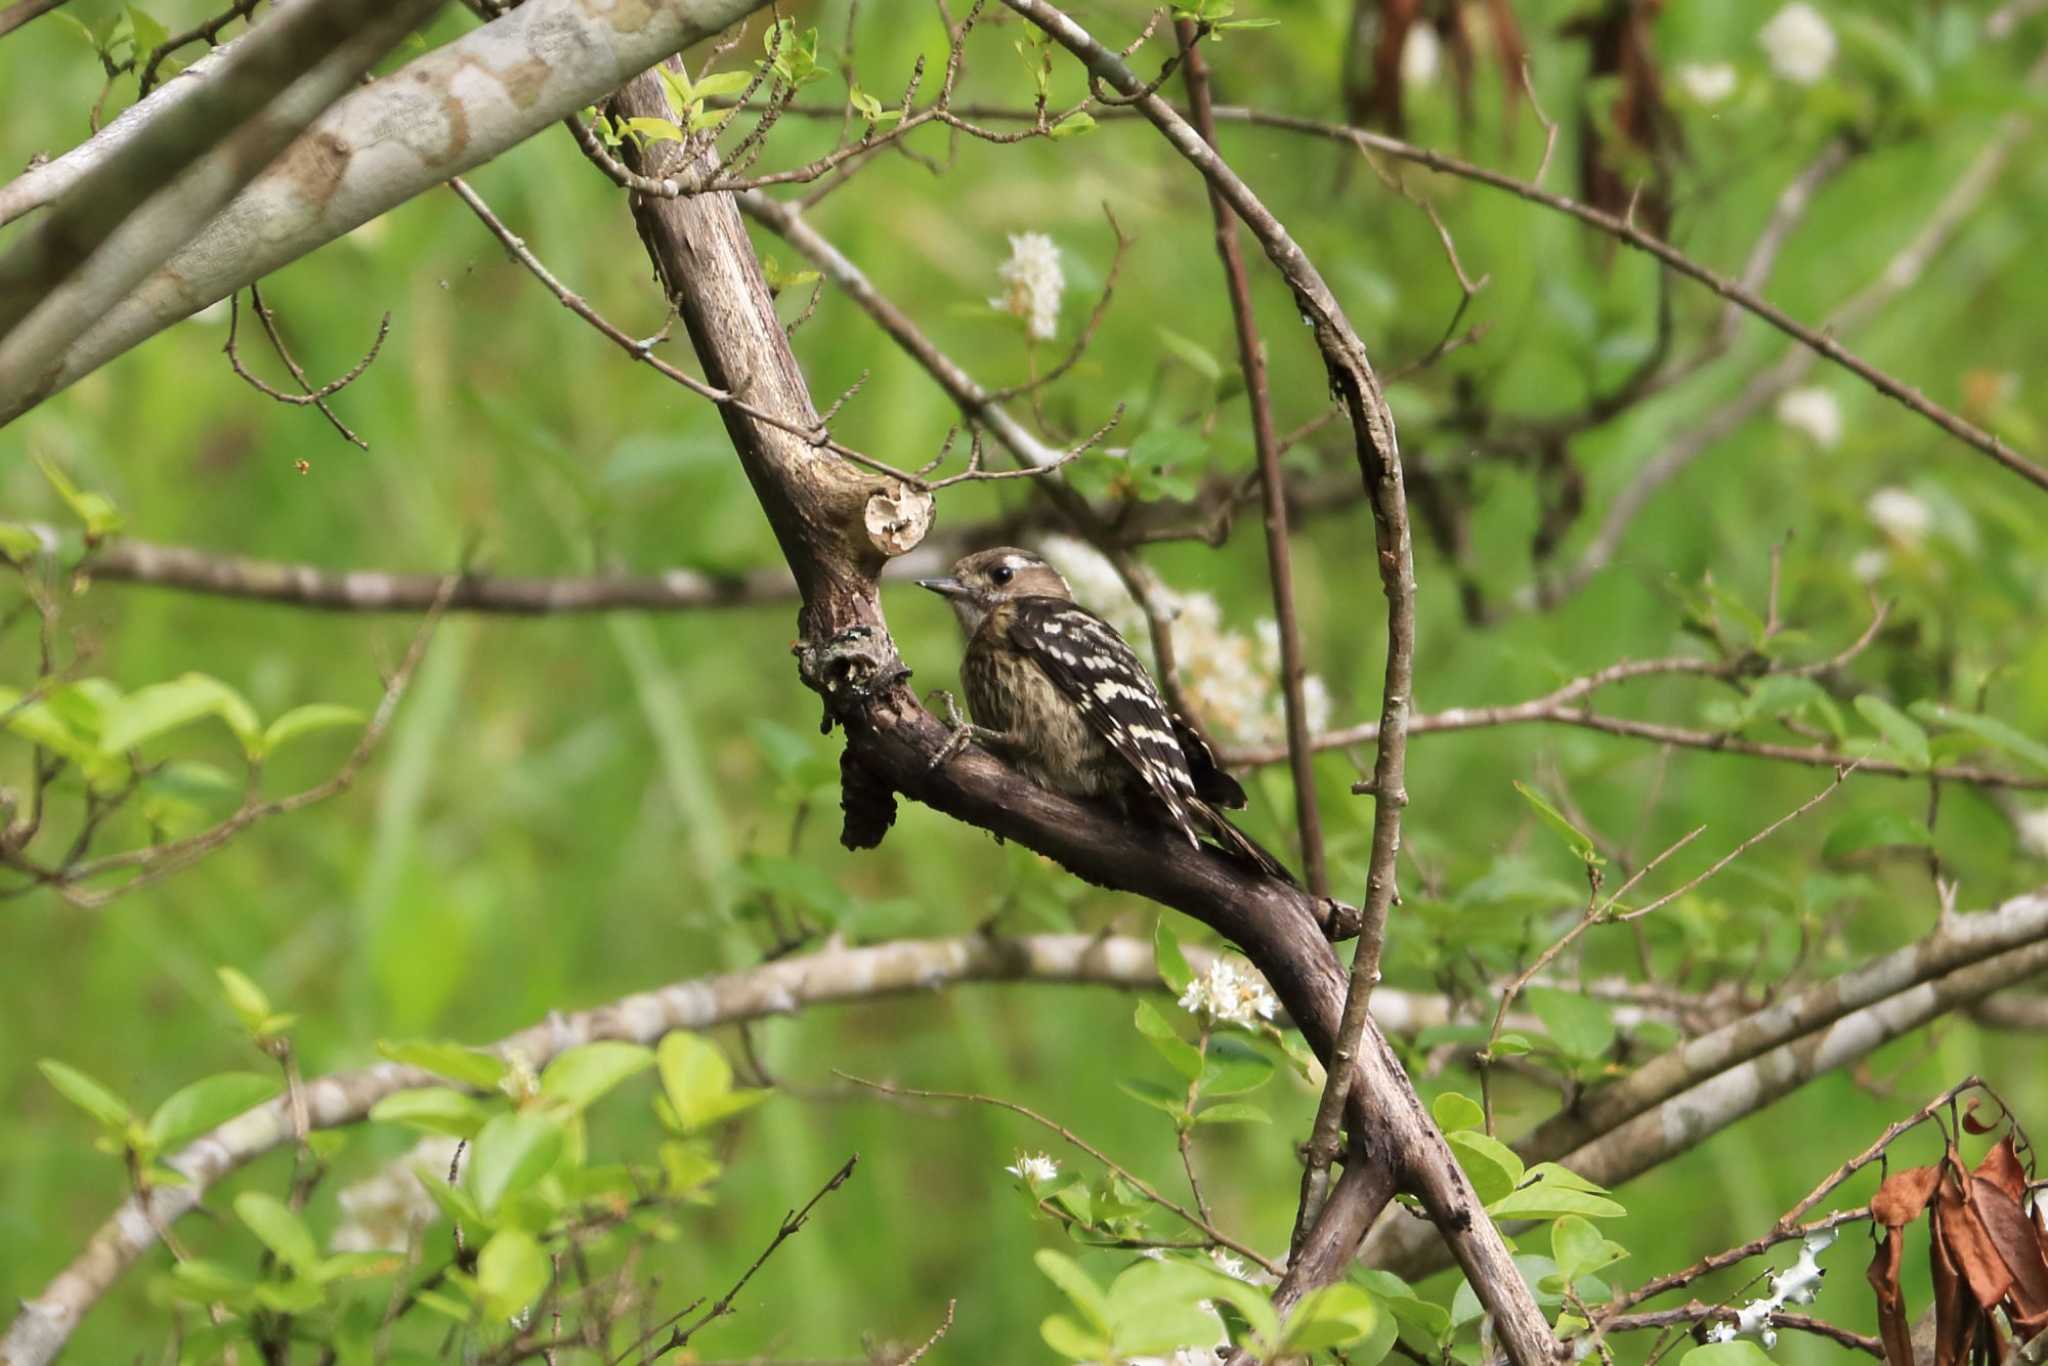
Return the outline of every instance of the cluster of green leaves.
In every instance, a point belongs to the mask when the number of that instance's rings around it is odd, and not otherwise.
[[[1237,19],[1233,17],[1236,12],[1236,0],[1177,0],[1174,9],[1175,19],[1194,22],[1214,36],[1232,30],[1260,29],[1277,26],[1280,20],[1270,17]]]
[[[61,10],[55,11],[56,16],[90,48],[109,71],[140,66],[170,37],[167,26],[137,5],[128,4],[106,13],[89,23]],[[183,68],[183,63],[168,57],[158,68],[161,77],[167,78]]]
[[[736,1086],[730,1065],[715,1045],[697,1035],[676,1031],[652,1048],[633,1042],[599,1041],[565,1049],[536,1074],[513,1059],[445,1041],[380,1044],[385,1057],[452,1082],[394,1092],[371,1109],[370,1122],[464,1140],[458,1174],[416,1165],[411,1172],[445,1221],[463,1235],[450,1262],[413,1288],[407,1303],[479,1330],[515,1319],[545,1292],[570,1231],[614,1226],[668,1239],[677,1235],[665,1212],[679,1202],[706,1203],[723,1167],[710,1144],[713,1130],[760,1104],[770,1092]],[[396,1274],[406,1260],[394,1252],[326,1251],[298,1204],[260,1190],[245,1190],[233,1198],[234,1212],[262,1252],[253,1270],[228,1257],[182,1257],[157,1285],[164,1299],[224,1307],[239,1316],[202,1331],[187,1344],[187,1360],[271,1328],[264,1315],[292,1315],[295,1335],[351,1353],[368,1345],[391,1296],[350,1299],[351,1284]],[[173,1093],[145,1118],[103,1083],[64,1063],[46,1058],[40,1065],[50,1084],[100,1124],[100,1149],[121,1156],[137,1189],[187,1184],[184,1174],[159,1160],[176,1147],[277,1096],[284,1086],[278,1075],[228,1072],[201,1079]],[[617,1087],[652,1068],[660,1079],[653,1110],[667,1133],[652,1164],[599,1164],[588,1161],[585,1112]],[[276,1010],[256,983],[230,967],[218,970],[225,1000],[253,1044],[278,1055],[294,1017]],[[344,1142],[338,1133],[316,1132],[306,1136],[317,1159],[329,1160]]]

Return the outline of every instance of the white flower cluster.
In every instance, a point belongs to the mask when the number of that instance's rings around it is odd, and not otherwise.
[[[1765,1349],[1774,1348],[1777,1334],[1771,1324],[1771,1316],[1784,1306],[1810,1304],[1816,1297],[1826,1270],[1818,1265],[1817,1256],[1837,1239],[1837,1230],[1829,1229],[1809,1235],[1803,1242],[1800,1257],[1790,1269],[1770,1275],[1768,1282],[1771,1292],[1767,1297],[1753,1300],[1738,1311],[1735,1320],[1719,1322],[1705,1334],[1708,1342],[1732,1341],[1738,1336],[1755,1335]]]
[[[1758,36],[1773,69],[1782,78],[1798,85],[1813,85],[1825,76],[1836,56],[1837,41],[1831,26],[1814,6],[1802,0],[1795,0],[1779,10],[1761,29]]]
[[[1712,106],[1725,100],[1735,92],[1738,84],[1738,76],[1734,67],[1726,62],[1711,63],[1680,63],[1674,73],[1678,84],[1692,100],[1703,106]]]
[[[407,1251],[415,1233],[434,1218],[438,1208],[414,1171],[416,1165],[444,1174],[454,1160],[458,1142],[454,1138],[430,1137],[421,1140],[409,1153],[389,1163],[373,1175],[343,1188],[337,1197],[345,1218],[330,1244],[335,1252]]]
[[[1017,1163],[1005,1168],[1006,1172],[1032,1185],[1052,1182],[1058,1178],[1060,1165],[1046,1153],[1033,1154],[1020,1154]]]
[[[1922,540],[1933,527],[1933,511],[1923,499],[1905,489],[1894,486],[1879,489],[1870,496],[1865,505],[1866,514],[1877,528],[1895,540],[1911,544]]]
[[[1219,736],[1236,743],[1273,742],[1283,736],[1285,727],[1278,626],[1271,618],[1257,622],[1252,637],[1225,627],[1218,602],[1206,593],[1184,593],[1162,586],[1154,589],[1155,604],[1171,618],[1179,683],[1195,711]],[[1143,613],[1107,559],[1092,547],[1068,536],[1047,536],[1039,543],[1043,555],[1065,576],[1080,602],[1099,613],[1142,653],[1149,656],[1149,634]],[[1332,706],[1322,678],[1308,674],[1302,684],[1308,729],[1326,730]]]
[[[1189,1012],[1208,1017],[1212,1022],[1253,1028],[1255,1019],[1273,1020],[1278,1008],[1277,1001],[1262,977],[1253,968],[1218,957],[1203,974],[1194,978],[1179,999],[1178,1004]]]
[[[1775,415],[1782,424],[1806,436],[1821,449],[1832,449],[1839,443],[1843,433],[1843,420],[1838,402],[1828,390],[1818,387],[1805,387],[1787,391],[1779,399],[1775,407]]]
[[[1050,237],[1040,232],[1010,235],[1011,254],[998,271],[1005,292],[988,300],[991,308],[1026,320],[1028,335],[1035,340],[1051,340],[1057,333],[1061,296],[1065,283],[1059,259],[1059,249]]]

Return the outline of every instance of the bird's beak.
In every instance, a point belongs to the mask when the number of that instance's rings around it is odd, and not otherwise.
[[[917,581],[920,586],[948,598],[963,598],[969,596],[971,590],[954,577],[922,579]]]

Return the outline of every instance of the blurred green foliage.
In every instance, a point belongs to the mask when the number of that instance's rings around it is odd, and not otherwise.
[[[1155,915],[912,805],[880,851],[850,856],[834,842],[834,750],[786,657],[794,608],[446,622],[364,778],[332,802],[260,824],[193,869],[88,913],[40,892],[0,904],[8,972],[0,1019],[0,1302],[35,1294],[119,1198],[126,1179],[35,1062],[64,1059],[59,1089],[154,1155],[267,1064],[249,1041],[287,1029],[308,1075],[374,1061],[378,1039],[492,1040],[556,1011],[754,962],[784,936],[783,913],[854,939],[1075,925],[1151,933]],[[1458,320],[1485,335],[1390,389],[1410,465],[1459,476],[1467,546],[1456,566],[1419,533],[1418,707],[1515,702],[1619,658],[1759,646],[1774,549],[1783,547],[1776,648],[1802,663],[1840,651],[1869,620],[1864,574],[1894,608],[1842,695],[1650,679],[1604,699],[1623,714],[1794,741],[1786,721],[1907,761],[1970,759],[2039,773],[2048,715],[2048,546],[2039,494],[1836,369],[1811,374],[1842,417],[1831,446],[1766,413],[1718,443],[1645,507],[1608,570],[1553,610],[1514,611],[1555,485],[1534,461],[1488,453],[1474,430],[1571,416],[1652,352],[1659,288],[1651,264],[1555,214],[1463,181],[1408,172],[1486,285]],[[777,551],[712,409],[622,358],[537,288],[451,195],[425,195],[274,276],[265,292],[316,381],[354,365],[388,309],[393,332],[378,361],[333,403],[371,449],[246,388],[221,358],[221,311],[182,323],[0,432],[0,515],[230,552],[341,567],[546,573],[772,566]],[[1182,1181],[1173,1132],[1194,1103],[1136,1104],[1131,1078],[1217,1061],[1104,990],[1023,985],[819,1010],[754,1027],[750,1045],[787,1097],[729,1119],[713,1205],[688,1210],[645,1267],[680,1302],[727,1287],[776,1226],[854,1152],[863,1161],[694,1351],[844,1356],[866,1335],[919,1341],[958,1299],[942,1360],[1030,1360],[1041,1319],[1113,1336],[1127,1256],[1075,1247],[1002,1170],[1047,1137],[1011,1114],[884,1102],[834,1081],[832,1071],[1001,1095],[1047,1111],[1165,1190]],[[1120,402],[1146,460],[1074,471],[1089,492],[1162,499],[1252,460],[1201,184],[1142,124],[1103,117],[1083,136],[997,147],[963,138],[944,170],[881,154],[811,219],[985,384],[1021,381],[1070,339],[1113,254],[1102,205],[1137,239],[1093,348],[1042,400],[1055,432],[1091,431]],[[2021,76],[2043,36],[1986,37],[1983,5],[1835,4],[1841,54],[1816,86],[1778,80],[1756,38],[1772,4],[1671,5],[1654,30],[1659,64],[1730,63],[1734,93],[1708,105],[1666,82],[1678,128],[1673,240],[1722,272],[1737,272],[1780,190],[1838,133],[1856,148],[1785,246],[1764,292],[1798,318],[1820,320],[1907,244],[2002,118],[2042,110]],[[1670,887],[1826,784],[1828,773],[1569,730],[1525,726],[1419,737],[1410,755],[1406,891],[1387,949],[1393,985],[1477,990],[1571,925],[1588,862],[1548,824],[1638,861],[1700,824],[1709,832],[1669,866]],[[1588,934],[1584,970],[1769,984],[1898,945],[1932,921],[1925,845],[1975,908],[2044,879],[2002,796],[1862,776],[1715,881],[1635,927]],[[1629,1216],[1560,1228],[1547,1275],[1641,1278],[1750,1236],[1917,1099],[1972,1069],[2019,1083],[2048,1061],[2040,1041],[1947,1022],[1821,1081],[1620,1192]],[[168,717],[369,713],[412,625],[118,585],[57,582],[65,640],[126,701],[155,696]],[[2048,161],[2031,133],[1945,251],[1850,345],[1944,404],[2039,452],[2043,285],[2029,270],[2048,203]],[[1335,145],[1226,124],[1222,148],[1318,262],[1385,371],[1430,351],[1462,298],[1433,226]],[[553,133],[476,172],[472,182],[562,278],[635,336],[657,332],[662,310],[619,194]],[[869,375],[834,434],[903,466],[929,459],[957,416],[925,376],[829,287],[795,345],[821,396]],[[1376,712],[1383,636],[1366,513],[1358,506],[1305,524],[1295,547],[1305,638],[1341,725]],[[408,1150],[404,1114],[341,1141],[304,1217],[277,1215],[291,1159],[279,1153],[232,1180],[183,1231],[199,1258],[255,1264],[247,1229],[309,1278],[363,1269],[305,1249],[340,1223],[335,1191]],[[1255,1247],[1284,1247],[1314,1091],[1283,1066],[1257,1098],[1272,1124],[1200,1123],[1193,1143],[1221,1224]],[[1788,342],[1749,319],[1726,357],[1569,443],[1585,509],[1563,540],[1568,559],[1642,463],[1708,418]],[[1223,100],[1336,119],[1349,5],[1276,0],[1210,53]],[[82,139],[104,77],[73,25],[45,18],[0,42],[0,128],[14,165]],[[850,35],[861,89],[889,108],[918,57],[942,62],[944,30],[924,9],[826,3],[797,12],[823,35],[813,96],[846,100],[836,65]],[[1410,137],[1530,175],[1545,131],[1482,55],[1467,118],[1446,70],[1405,92]],[[1585,5],[1523,0],[1535,88],[1562,131],[1545,183],[1569,193],[1582,104],[1610,96],[1564,27]],[[1060,342],[1034,359],[1016,323],[988,307],[1012,232],[1054,237],[1069,281]],[[1224,550],[1162,545],[1147,557],[1169,583],[1211,592],[1241,628],[1270,613],[1257,530],[1248,517]],[[1581,1084],[1625,1065],[1610,1022],[1567,993],[1533,995],[1547,1038],[1500,1037]],[[1253,262],[1282,430],[1323,410],[1324,377],[1282,288]],[[158,1252],[80,1330],[73,1360],[123,1359],[162,1338]],[[962,98],[1028,106],[1042,63],[1016,24],[989,15],[973,46]],[[1339,754],[1317,765],[1339,892],[1362,889],[1370,811]],[[893,590],[891,625],[924,686],[949,684],[958,641],[940,603]],[[590,1165],[644,1162],[681,1138],[644,1102],[587,1127]],[[265,765],[272,792],[312,787],[343,763],[353,729],[307,731]],[[164,738],[136,729],[199,774],[235,771],[255,730],[197,725]],[[497,1310],[518,1299],[539,1254],[506,1233],[474,1291]],[[1016,482],[947,491],[942,528],[1027,506]],[[781,121],[765,166],[793,165],[829,149],[837,119]],[[1713,330],[1720,302],[1682,282],[1670,294],[1679,356]],[[1509,1135],[1550,1112],[1554,1089],[1506,1077],[1493,1102]],[[0,684],[37,682],[32,613],[0,634]],[[1261,772],[1248,824],[1286,848],[1285,774]],[[220,994],[226,964],[296,1019],[266,1026]],[[1349,468],[1344,435],[1329,427],[1289,456],[1302,473]],[[1867,1292],[1834,1276],[1817,1312],[1867,1325]],[[1088,4],[1076,12],[1106,35],[1135,31],[1137,8]],[[411,1125],[461,1129],[483,1111],[415,1102]],[[111,41],[124,8],[78,0],[64,9]],[[1481,627],[1461,615],[1461,579],[1505,613]],[[0,782],[25,783],[28,746],[0,740]],[[1053,58],[1053,107],[1085,93],[1071,63]],[[1919,523],[1877,517],[1881,489],[1911,496]],[[183,1],[147,7],[166,31],[207,13]],[[1474,1089],[1458,1070],[1424,1076],[1427,1096]],[[1107,1297],[1107,1319],[1087,1323],[1076,1275]],[[1788,1338],[1776,1358],[1818,1362],[1834,1349]],[[1376,1287],[1407,1323],[1442,1312]],[[686,1152],[662,1154],[670,1177],[708,1170]],[[668,1119],[691,1126],[666,1064]],[[604,1076],[647,1101],[655,1081]]]

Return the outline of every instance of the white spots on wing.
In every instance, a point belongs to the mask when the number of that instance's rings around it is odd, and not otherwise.
[[[1065,628],[1056,620],[1045,622],[1043,628],[1045,634],[1053,636],[1061,635]]]
[[[1135,701],[1149,701],[1149,694],[1146,690],[1116,678],[1105,678],[1096,682],[1093,687],[1094,696],[1104,702],[1112,702],[1118,698],[1125,698]]]

